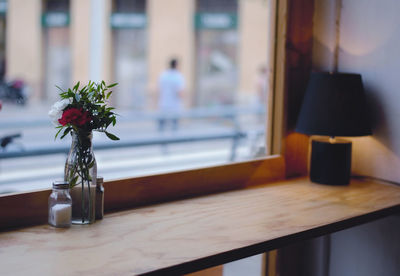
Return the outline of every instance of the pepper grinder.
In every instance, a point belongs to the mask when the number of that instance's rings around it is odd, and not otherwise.
[[[98,177],[96,180],[96,199],[95,215],[95,219],[103,219],[104,213],[104,196],[103,177]]]

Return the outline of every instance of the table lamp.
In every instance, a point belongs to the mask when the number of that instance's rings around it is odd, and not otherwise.
[[[342,139],[336,139],[335,136],[363,136],[372,134],[370,124],[369,116],[366,106],[366,101],[361,76],[360,74],[315,72],[311,74],[306,92],[299,115],[296,127],[297,132],[309,135],[314,135],[327,136],[312,139],[310,169],[310,180],[316,183],[332,185],[346,185],[349,183],[351,170],[351,141]]]

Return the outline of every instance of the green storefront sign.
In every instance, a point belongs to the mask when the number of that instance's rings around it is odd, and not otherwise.
[[[64,27],[68,26],[70,22],[70,18],[68,13],[62,12],[51,12],[47,13],[44,13],[42,16],[42,26],[47,28],[52,27]]]
[[[146,27],[147,23],[147,18],[145,14],[139,13],[113,13],[110,18],[110,24],[112,28],[142,29]]]
[[[237,27],[237,15],[232,13],[199,13],[195,15],[195,28],[198,29],[222,29],[220,30],[229,29],[236,29]]]

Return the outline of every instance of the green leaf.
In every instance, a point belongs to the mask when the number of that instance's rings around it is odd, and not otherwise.
[[[118,83],[114,83],[108,86],[107,87],[107,88],[111,88],[117,85],[118,85]]]
[[[68,89],[67,96],[68,94],[68,97],[74,98],[75,94],[71,89]]]
[[[62,139],[70,132],[71,128],[69,126],[66,130],[65,128],[63,135],[59,138]]]
[[[72,179],[69,181],[70,188],[74,187],[75,185],[76,187],[76,183],[78,179],[78,175],[76,176]]]
[[[55,85],[55,87],[59,89],[60,91],[64,92],[63,89],[62,90],[59,86]]]
[[[106,136],[112,140],[119,140],[121,139],[116,136],[106,131],[105,130],[105,134],[108,135]]]
[[[56,134],[55,137],[55,141],[57,138],[57,137],[62,130],[63,127],[61,126],[56,127],[59,128],[59,129]]]
[[[88,166],[89,170],[90,169],[94,166],[94,161],[92,161]]]
[[[80,83],[79,80],[73,88],[73,90],[77,91],[79,87]]]

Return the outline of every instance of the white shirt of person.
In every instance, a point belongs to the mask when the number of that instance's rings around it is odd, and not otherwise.
[[[178,70],[174,69],[168,69],[162,73],[159,79],[159,93],[160,91],[158,106],[161,111],[166,111],[170,112],[175,111],[180,111],[183,106],[181,97],[180,93],[184,90],[184,79],[182,74]]]

